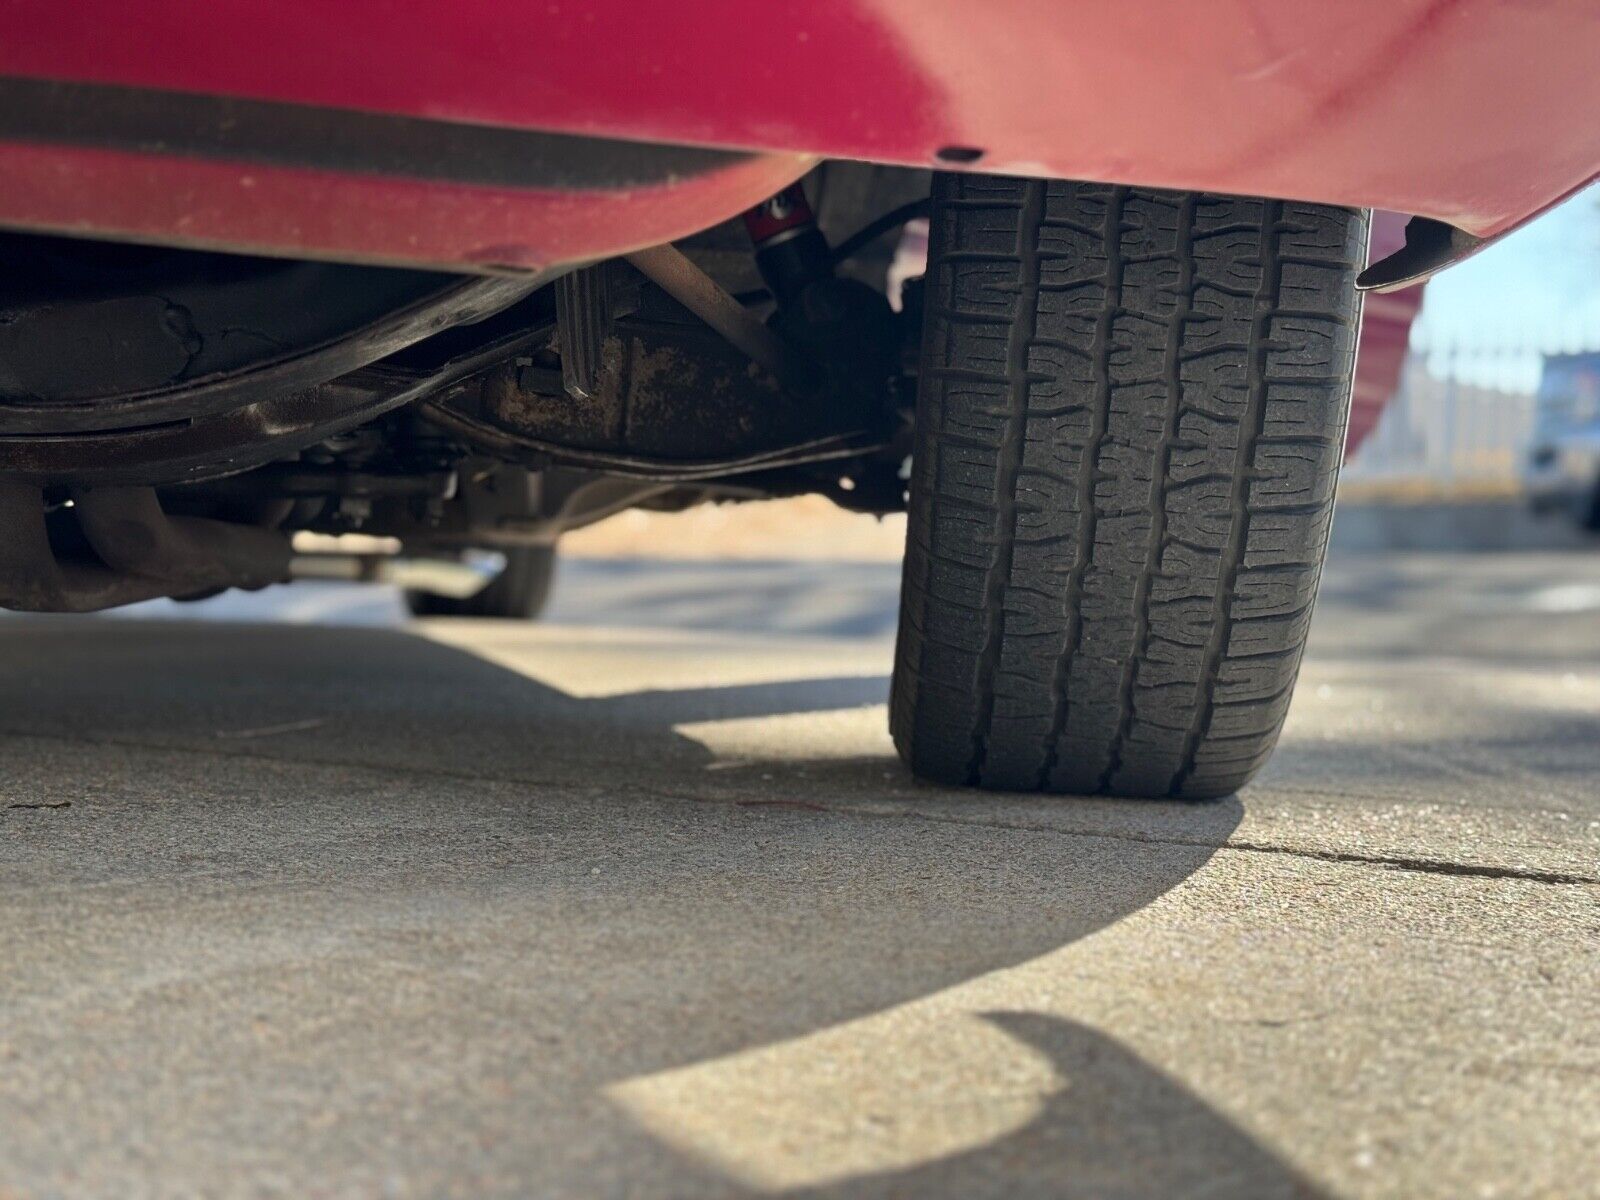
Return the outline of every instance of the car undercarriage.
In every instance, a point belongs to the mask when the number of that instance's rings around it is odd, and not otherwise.
[[[913,283],[896,312],[885,295],[886,272],[903,223],[925,212],[929,173],[841,164],[814,174],[815,212],[798,184],[753,213],[678,244],[567,270],[468,276],[17,234],[0,239],[6,293],[0,300],[0,505],[10,536],[0,548],[0,605],[30,611],[87,611],[158,596],[186,598],[328,572],[337,549],[295,554],[292,534],[365,535],[397,559],[453,560],[466,551],[548,546],[564,532],[632,506],[671,511],[697,503],[821,493],[854,510],[902,510],[920,314]]]

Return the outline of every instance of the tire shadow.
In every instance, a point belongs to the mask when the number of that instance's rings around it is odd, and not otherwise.
[[[1256,1200],[1313,1200],[1328,1194],[1286,1162],[1270,1152],[1174,1078],[1150,1066],[1114,1038],[1076,1022],[1033,1012],[992,1012],[984,1018],[1048,1058],[1065,1083],[1038,1116],[1017,1132],[978,1149],[912,1169],[849,1179],[833,1185],[787,1193],[808,1200],[865,1200],[876,1197],[1051,1197],[1060,1200],[1178,1200],[1185,1197],[1246,1197]]]

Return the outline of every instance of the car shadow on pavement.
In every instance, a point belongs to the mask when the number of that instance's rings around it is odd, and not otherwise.
[[[914,1162],[868,1157],[774,1181],[744,1174],[713,1144],[673,1129],[686,1107],[677,1084],[652,1099],[652,1080],[684,1078],[705,1105],[741,1104],[742,1087],[783,1113],[819,1104],[803,1072],[767,1071],[764,1054],[803,1064],[816,1036],[850,1036],[868,1063],[886,1044],[873,1023],[1054,954],[1152,904],[1203,867],[1240,820],[1238,800],[1151,807],[1145,836],[1127,837],[1037,827],[1020,819],[1036,801],[981,796],[912,784],[884,751],[833,758],[779,748],[740,769],[708,771],[716,756],[679,727],[712,720],[783,719],[882,704],[882,675],[679,685],[582,697],[485,657],[401,631],[105,622],[7,625],[0,650],[0,731],[67,747],[56,786],[106,795],[95,744],[164,764],[145,786],[164,790],[161,808],[105,804],[95,841],[72,849],[77,863],[113,862],[119,878],[212,870],[214,895],[239,858],[228,826],[249,825],[249,894],[221,906],[185,967],[202,978],[212,967],[205,947],[226,943],[277,886],[315,912],[323,939],[277,969],[318,989],[331,968],[318,957],[332,945],[343,958],[333,976],[359,1028],[334,1021],[319,1035],[333,1107],[362,1105],[360,1089],[405,1088],[417,1076],[468,1123],[481,1116],[470,1066],[487,1056],[525,1064],[496,1102],[581,1110],[589,1160],[611,1158],[631,1177],[628,1195],[713,1194],[730,1187],[826,1196],[1316,1194],[1223,1114],[1120,1042],[1059,1014],[982,1011],[973,1015],[1044,1060],[1059,1083],[1015,1126],[972,1145],[932,1133]],[[963,1034],[936,1020],[897,1059],[937,1082],[902,1115],[935,1128],[961,1082],[938,1079]],[[214,1047],[227,1069],[218,1103],[247,1104],[289,1068],[260,1048]],[[582,1174],[561,1119],[532,1125],[506,1154],[571,1183]],[[520,1021],[553,1032],[571,1053],[498,1047]],[[451,1036],[439,1051],[407,1034],[445,1014],[492,1012],[498,1023],[449,1016]],[[137,962],[139,935],[162,919],[178,925],[208,919],[202,909],[145,917],[125,951]],[[173,791],[174,772],[206,775],[206,800]],[[375,991],[402,974],[401,997]],[[430,1060],[395,1061],[395,1045]],[[167,849],[181,839],[186,855],[176,866]]]

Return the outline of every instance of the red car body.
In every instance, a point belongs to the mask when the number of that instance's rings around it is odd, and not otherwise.
[[[0,73],[12,86],[63,82],[114,113],[129,89],[180,98],[223,97],[297,110],[442,124],[448,130],[481,126],[741,151],[706,166],[643,180],[499,180],[411,165],[332,160],[315,145],[188,144],[183,123],[208,118],[178,104],[172,125],[111,132],[91,119],[39,121],[40,91],[12,93],[0,129],[0,225],[293,254],[454,266],[534,267],[607,255],[684,234],[732,215],[829,156],[1302,199],[1428,215],[1481,238],[1505,232],[1584,184],[1600,166],[1600,7],[1586,0],[1230,0],[1188,5],[1145,0],[827,0],[553,0],[549,3],[181,0],[130,5],[112,0],[7,0],[0,4]]]
[[[132,6],[112,0],[0,0],[0,226],[180,245],[462,269],[522,270],[605,257],[684,236],[739,213],[830,157],[1303,199],[1431,217],[1484,240],[1510,230],[1584,185],[1600,171],[1600,7],[1585,0],[1223,0],[1199,5],[1136,0],[798,0],[554,0],[550,3],[176,0]],[[1352,412],[1351,447],[1371,428],[1393,388],[1420,293],[1415,287],[1369,310]],[[641,143],[725,150],[639,170],[485,172],[482,158],[554,159],[602,145],[625,162]],[[488,131],[539,131],[556,139],[527,149],[509,141],[466,150],[466,165],[420,151],[399,160],[357,152],[375,141],[457,146]],[[1379,224],[1376,239],[1399,247],[1399,223]]]

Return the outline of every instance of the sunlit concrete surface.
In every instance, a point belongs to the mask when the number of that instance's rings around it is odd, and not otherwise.
[[[1333,564],[1283,749],[1258,784],[1207,806],[989,797],[917,786],[900,771],[883,727],[898,570],[893,565],[568,563],[546,624],[404,623],[394,595],[352,588],[290,589],[96,619],[0,620],[0,1196],[1063,1197],[1583,1197],[1600,1191],[1600,554],[1346,556]]]

